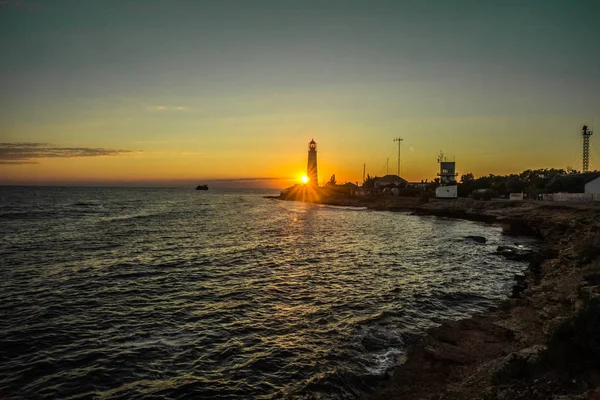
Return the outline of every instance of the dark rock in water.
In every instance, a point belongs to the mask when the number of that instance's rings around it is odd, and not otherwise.
[[[393,378],[394,374],[395,376],[395,371],[396,371],[395,367],[390,367],[392,368],[388,368],[385,373],[386,378],[389,379]]]
[[[468,239],[478,243],[486,243],[487,241],[485,237],[481,236],[480,236],[468,235],[470,236],[466,236],[465,239]]]
[[[500,255],[510,260],[517,261],[527,261],[531,259],[534,253],[529,250],[525,250],[510,246],[498,246],[495,254]]]
[[[501,245],[497,247],[497,252],[510,252],[518,250],[514,247],[510,246],[508,246]]]
[[[208,186],[206,185],[198,185],[195,190],[208,190]]]
[[[513,284],[511,298],[516,298],[520,297],[521,293],[523,293],[528,287],[528,285],[526,281],[521,281],[514,285]]]
[[[515,274],[514,277],[515,281],[520,282],[525,281],[526,277],[526,275],[519,273],[520,274]]]

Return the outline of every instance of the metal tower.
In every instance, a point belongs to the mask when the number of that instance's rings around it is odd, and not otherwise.
[[[584,173],[589,172],[589,144],[590,136],[594,133],[588,129],[587,125],[582,126],[583,146],[583,165],[582,172]]]
[[[401,167],[400,160],[400,153],[401,143],[403,140],[403,138],[393,138],[394,142],[398,142],[398,159],[397,172],[397,176],[401,177],[400,176],[400,165]]]

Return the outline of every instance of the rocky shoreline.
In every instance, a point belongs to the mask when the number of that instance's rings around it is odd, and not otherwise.
[[[467,219],[502,224],[506,234],[535,235],[543,241],[540,251],[536,254],[516,255],[526,257],[531,265],[525,276],[516,276],[512,296],[496,309],[464,320],[443,323],[409,347],[405,363],[396,367],[389,381],[372,396],[377,400],[399,399],[600,399],[600,205],[529,202],[474,201],[467,199],[422,202],[413,198],[373,198],[361,199],[338,196],[325,196],[315,203],[343,206],[357,206],[390,211],[410,211],[415,214]],[[502,256],[516,256],[509,248]]]

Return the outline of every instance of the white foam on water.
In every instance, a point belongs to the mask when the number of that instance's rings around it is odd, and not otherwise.
[[[383,375],[388,370],[397,364],[397,361],[400,356],[404,355],[404,350],[397,348],[389,348],[373,354],[375,362],[375,365],[371,367],[366,367],[366,371],[370,374],[377,375]]]

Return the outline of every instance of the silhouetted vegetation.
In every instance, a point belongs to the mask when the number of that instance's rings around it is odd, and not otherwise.
[[[545,193],[555,193],[559,192],[574,193],[580,193],[584,191],[585,184],[596,177],[600,176],[600,172],[594,172],[586,174],[581,174],[577,171],[570,169],[566,172],[564,169],[549,169],[525,170],[519,174],[501,175],[497,175],[491,174],[477,178],[471,173],[462,175],[458,187],[458,192],[459,196],[464,197],[471,196],[483,199],[499,196],[506,197],[511,193],[519,193],[523,192],[531,197],[535,197],[540,194]],[[482,192],[477,194],[476,190]]]
[[[368,174],[363,183],[363,187],[368,188],[374,188],[374,184],[375,180],[376,179],[380,178],[376,176],[374,177],[373,177]]]
[[[326,186],[333,186],[337,185],[337,181],[335,175],[336,174],[333,174],[330,179],[326,184]]]
[[[458,183],[458,196],[463,197],[472,197],[478,200],[488,200],[499,197],[507,198],[510,193],[524,193],[530,198],[537,198],[539,194],[552,193],[584,193],[585,184],[600,176],[600,170],[584,174],[568,167],[564,169],[547,169],[525,170],[519,174],[499,175],[490,174],[476,178],[473,173],[462,174]],[[404,183],[400,185],[388,184],[380,188],[397,188],[401,191],[396,194],[402,196],[420,196],[424,190],[430,192],[429,196],[434,198],[435,190],[439,185],[439,179],[437,178],[425,187],[413,187]],[[368,175],[363,183],[363,188],[374,188],[376,179],[381,177]]]

